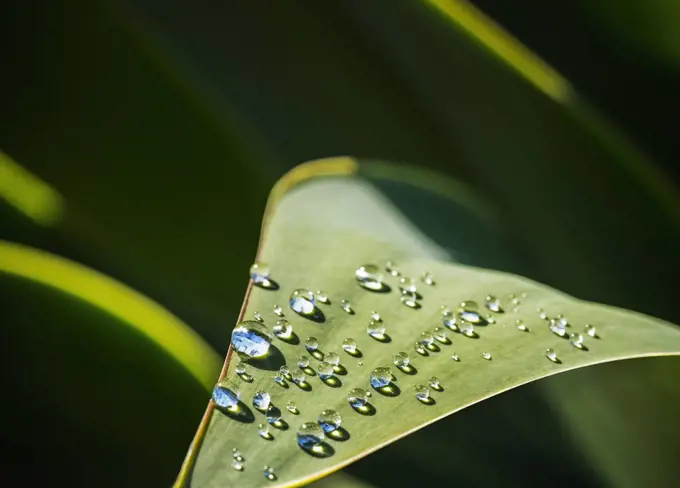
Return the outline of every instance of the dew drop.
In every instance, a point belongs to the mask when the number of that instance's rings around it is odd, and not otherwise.
[[[305,342],[305,347],[308,351],[312,352],[317,350],[319,346],[319,340],[314,337],[308,337],[306,341]]]
[[[355,277],[357,281],[361,286],[370,290],[381,290],[383,287],[383,275],[379,267],[373,264],[367,264],[359,267],[355,272]]]
[[[280,374],[286,377],[290,375],[290,371],[287,365],[282,365],[279,370]]]
[[[212,398],[216,405],[222,408],[232,408],[237,406],[240,398],[240,393],[233,383],[229,381],[221,380],[213,389],[212,394]]]
[[[392,374],[390,369],[386,367],[379,367],[372,371],[369,378],[371,386],[375,388],[382,388],[389,385],[392,380]]]
[[[579,333],[571,333],[569,337],[570,344],[575,347],[579,349],[583,349],[583,336]]]
[[[348,394],[347,398],[348,402],[352,407],[357,408],[364,407],[368,402],[368,398],[369,396],[367,391],[361,388],[353,388]]]
[[[520,299],[516,297],[511,300],[511,304],[515,306],[519,306],[521,303]]]
[[[254,394],[252,402],[254,407],[259,410],[266,410],[270,406],[271,400],[270,395],[267,391],[259,390]]]
[[[302,355],[297,359],[297,363],[298,367],[303,369],[308,367],[310,363],[309,357],[304,355]]]
[[[372,311],[370,315],[370,319],[377,322],[382,322],[382,319],[379,313],[375,311]]]
[[[400,273],[395,263],[391,261],[388,260],[385,264],[385,268],[388,273],[393,276],[396,277],[400,275]]]
[[[414,384],[414,391],[416,398],[420,401],[426,401],[429,399],[430,395],[430,389],[428,386],[419,384]]]
[[[333,375],[334,371],[333,369],[333,365],[325,361],[323,361],[318,364],[317,371],[318,376],[323,380],[329,378]]]
[[[451,359],[454,361],[458,362],[460,361],[459,356],[455,353],[451,355]]]
[[[429,378],[428,382],[430,387],[434,389],[436,389],[440,388],[440,382],[438,378],[434,376],[433,376]]]
[[[481,355],[483,359],[488,360],[492,360],[492,356],[490,352],[483,352]]]
[[[421,332],[420,340],[419,338],[421,344],[426,347],[431,346],[434,341],[434,337],[432,333],[426,331],[422,333]]]
[[[279,373],[278,373],[273,376],[274,381],[278,384],[285,387],[286,386],[286,382],[283,376]]]
[[[446,307],[442,307],[441,314],[441,320],[443,325],[453,330],[457,330],[456,323],[456,319],[455,315],[453,311]]]
[[[596,327],[590,324],[586,324],[584,329],[589,336],[595,338],[597,335]]]
[[[324,357],[324,361],[330,364],[334,367],[339,365],[340,363],[340,358],[338,354],[333,352],[329,352],[331,353],[327,353]]]
[[[263,323],[264,321],[260,313],[256,311],[256,312],[253,313],[253,320],[257,321],[258,322]]]
[[[268,424],[260,423],[258,426],[258,434],[262,437],[266,439],[270,438],[270,428]]]
[[[382,338],[385,334],[386,328],[381,321],[371,320],[367,327],[367,332],[370,336],[378,338]]]
[[[458,311],[458,317],[462,320],[466,321],[470,323],[475,324],[483,322],[483,318],[481,316],[478,311],[478,304],[474,301],[469,300],[461,302]]]
[[[408,277],[402,277],[400,280],[400,288],[404,291],[410,293],[415,293],[417,289],[416,286],[415,282],[412,278]]]
[[[403,292],[400,298],[401,303],[410,308],[418,308],[419,306],[418,302],[417,301],[417,297],[415,293]]]
[[[526,292],[522,292],[524,293],[521,293],[520,297],[524,299],[525,299],[529,296],[528,295]]]
[[[421,280],[425,285],[432,286],[435,284],[434,281],[432,274],[428,272],[426,272],[422,275]]]
[[[290,402],[289,400],[286,407],[289,412],[293,413],[297,413],[298,411],[297,406],[295,402],[291,400]]]
[[[239,462],[244,462],[245,459],[237,448],[233,448],[232,451],[232,455],[233,459]]]
[[[545,354],[546,358],[553,362],[558,362],[557,354],[556,353],[552,348],[548,348],[547,350],[546,348]]]
[[[564,337],[566,333],[566,328],[564,324],[561,320],[557,319],[552,319],[551,318],[549,327],[550,331],[557,335],[561,337]]]
[[[231,343],[233,348],[241,358],[261,357],[268,353],[273,337],[266,326],[256,321],[249,320],[239,323],[234,329],[231,336]]]
[[[297,435],[297,441],[300,446],[305,449],[311,449],[319,445],[324,441],[325,435],[323,428],[317,422],[305,422],[298,428]]]
[[[270,270],[269,266],[267,264],[255,262],[250,268],[250,277],[255,284],[264,284],[269,282]]]
[[[273,308],[273,313],[278,316],[282,317],[284,315],[282,309],[279,305],[275,305]]]
[[[286,319],[282,319],[277,321],[273,327],[272,330],[275,336],[279,338],[287,339],[291,337],[293,330],[292,326]]]
[[[428,354],[427,353],[426,349],[424,347],[421,342],[416,342],[414,346],[415,351],[419,354],[424,355]]]
[[[487,295],[485,303],[485,307],[489,310],[496,313],[503,313],[503,310],[501,306],[500,301],[497,297],[491,295]]]
[[[529,330],[523,320],[519,319],[516,322],[516,328],[521,331],[526,332]]]
[[[537,312],[540,318],[544,320],[548,319],[547,318],[547,315],[545,311],[541,308],[537,308]]]
[[[240,361],[236,366],[234,372],[238,375],[249,375],[249,369],[248,365],[244,362]]]
[[[341,300],[341,308],[347,313],[352,314],[353,312],[353,310],[351,304],[348,300],[343,300],[345,299]]]
[[[329,302],[328,296],[325,292],[321,290],[317,290],[315,297],[318,302],[326,304]]]
[[[395,353],[393,360],[394,364],[398,367],[400,368],[404,368],[408,367],[410,363],[410,359],[408,353],[404,352],[400,352],[396,354]]]
[[[271,481],[275,481],[277,478],[274,469],[269,466],[265,465],[263,469],[263,473],[265,478]]]
[[[315,310],[315,298],[313,293],[309,290],[303,288],[294,290],[290,296],[289,303],[291,309],[301,315],[312,315]]]
[[[325,433],[329,433],[339,428],[341,424],[341,417],[339,413],[334,410],[328,409],[323,411],[322,411],[318,418],[318,423]]]
[[[306,375],[305,374],[302,370],[299,369],[295,370],[291,373],[291,378],[294,383],[299,384],[304,383],[306,379]]]
[[[434,338],[438,341],[443,343],[447,341],[447,336],[446,331],[447,330],[442,327],[435,327],[433,330],[432,334]]]
[[[358,360],[357,363],[357,365],[361,367],[361,366],[365,365],[364,364],[362,360]]]
[[[346,338],[343,342],[342,346],[345,351],[351,354],[355,353],[357,349],[357,344],[355,340],[351,338]]]
[[[474,327],[472,323],[468,322],[465,320],[461,319],[458,325],[458,330],[464,335],[470,337],[474,337],[475,335]]]
[[[266,411],[265,416],[266,420],[271,424],[275,424],[277,422],[281,419],[281,410],[273,404],[270,404]]]
[[[231,464],[232,468],[238,471],[243,471],[244,468],[243,463],[236,459],[233,459]]]

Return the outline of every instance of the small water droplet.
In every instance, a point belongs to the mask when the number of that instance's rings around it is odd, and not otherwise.
[[[269,266],[264,263],[259,263],[257,262],[250,266],[250,277],[255,284],[264,284],[269,282],[270,270]]]
[[[584,328],[584,329],[589,336],[595,338],[597,335],[596,327],[590,324],[586,324]]]
[[[286,319],[282,319],[277,321],[273,327],[272,330],[275,336],[280,338],[287,339],[291,337],[293,330],[292,326]]]
[[[379,267],[373,264],[367,264],[359,267],[355,272],[355,277],[358,283],[363,287],[372,290],[381,290],[383,287],[383,275]]]
[[[325,435],[323,428],[317,422],[305,422],[298,428],[297,435],[297,441],[299,445],[305,449],[311,449],[319,445],[324,441]]]
[[[290,371],[287,365],[282,365],[279,370],[280,374],[286,377],[290,375]]]
[[[279,373],[278,373],[273,376],[274,381],[278,384],[285,387],[286,386],[286,382],[284,378],[284,376]]]
[[[457,330],[456,323],[456,317],[453,311],[448,308],[443,306],[441,310],[441,320],[443,325],[453,330]]]
[[[372,311],[370,315],[370,319],[377,322],[382,322],[382,318],[381,318],[380,314],[375,311]]]
[[[426,285],[430,286],[434,285],[434,280],[432,274],[428,272],[426,272],[421,276],[421,281]]]
[[[583,349],[583,336],[579,333],[571,333],[569,337],[570,344],[575,347],[579,349]]]
[[[317,371],[318,376],[323,380],[332,377],[334,372],[333,365],[325,361],[323,361],[318,364]]]
[[[291,372],[291,378],[294,383],[299,384],[304,383],[306,379],[306,375],[305,374],[302,370],[298,369]]]
[[[459,331],[464,335],[470,337],[474,337],[475,335],[474,327],[472,323],[470,323],[465,320],[461,319],[457,326]]]
[[[315,298],[313,293],[309,290],[303,288],[294,290],[290,296],[289,303],[291,309],[301,315],[312,315],[315,310]]]
[[[315,298],[321,303],[327,304],[329,300],[328,297],[327,293],[321,290],[317,290],[316,293]]]
[[[256,311],[256,312],[253,313],[253,320],[263,323],[264,321],[260,313]]]
[[[516,328],[521,331],[525,332],[529,330],[528,329],[523,320],[519,319],[516,322]]]
[[[546,358],[553,362],[558,362],[557,354],[556,353],[552,348],[548,348],[547,350],[546,348],[545,354]]]
[[[492,356],[490,352],[483,352],[481,355],[483,359],[487,360],[491,360],[492,358]]]
[[[298,410],[297,407],[296,403],[294,401],[290,400],[289,402],[288,400],[287,406],[286,408],[292,413],[297,413]]]
[[[235,459],[233,459],[231,464],[232,468],[238,471],[243,471],[244,467],[241,461],[240,463],[239,460]]]
[[[434,337],[432,333],[425,331],[426,332],[422,332],[420,338],[420,342],[423,346],[427,347],[431,345],[434,341]]]
[[[522,292],[524,293],[521,293],[520,297],[524,299],[525,299],[529,296],[528,295],[526,292]]]
[[[353,388],[348,394],[347,399],[351,407],[358,408],[365,406],[368,402],[368,392],[361,388]]]
[[[282,317],[284,315],[282,309],[279,305],[275,305],[273,308],[273,313],[278,316]]]
[[[414,346],[415,351],[419,354],[424,355],[428,354],[427,353],[426,349],[424,347],[421,343],[422,342],[416,342]]]
[[[559,314],[555,317],[555,321],[559,323],[561,325],[565,327],[568,327],[569,325],[567,318],[562,315],[563,314]]]
[[[451,355],[451,359],[457,362],[460,361],[459,356],[455,353]]]
[[[400,280],[400,288],[404,291],[410,293],[415,293],[417,289],[416,286],[415,282],[412,278],[408,277],[402,277]]]
[[[319,340],[314,337],[308,337],[306,341],[305,342],[305,347],[308,351],[312,352],[317,350],[319,346]]]
[[[386,367],[379,367],[372,371],[369,378],[371,386],[375,388],[382,388],[390,384],[392,380],[392,374],[390,369]]]
[[[400,298],[401,303],[408,307],[413,308],[418,308],[419,306],[417,299],[417,295],[415,293],[403,292]]]
[[[541,308],[537,308],[537,312],[540,318],[544,320],[548,319],[547,318],[547,315],[545,311]]]
[[[269,466],[265,465],[263,469],[263,471],[264,477],[271,481],[273,481],[277,479],[274,469]]]
[[[253,401],[252,399],[253,406],[257,409],[261,410],[265,410],[270,406],[271,400],[270,395],[267,391],[259,390],[253,395]]]
[[[357,365],[361,367],[361,366],[365,365],[364,364],[362,360],[358,360],[357,363]]]
[[[240,392],[232,382],[226,380],[222,380],[214,386],[212,393],[212,398],[216,405],[222,408],[232,408],[237,406],[240,398]]]
[[[244,362],[240,361],[236,366],[235,369],[235,373],[238,375],[249,375],[249,369],[248,365]]]
[[[342,346],[344,350],[351,354],[355,353],[357,349],[357,344],[355,340],[351,338],[346,338],[343,342]]]
[[[310,358],[304,355],[302,355],[297,359],[297,363],[298,367],[303,369],[308,367],[310,362]]]
[[[373,337],[380,338],[384,337],[385,332],[386,328],[381,321],[371,320],[367,327],[367,334]]]
[[[270,429],[269,425],[264,423],[260,423],[258,426],[258,434],[262,437],[266,439],[270,438]]]
[[[475,324],[483,322],[483,318],[481,316],[478,311],[478,304],[474,301],[468,300],[463,302],[462,301],[458,310],[458,317],[462,320],[466,321],[470,323]]]
[[[442,327],[435,327],[433,330],[432,334],[437,341],[442,342],[446,342],[447,340],[447,336],[446,331],[447,330]]]
[[[325,433],[329,433],[339,428],[341,424],[341,417],[339,413],[334,410],[328,409],[323,411],[322,411],[318,418],[318,423]]]
[[[245,459],[237,448],[233,448],[232,451],[232,455],[233,459],[239,462],[244,462]]]
[[[333,352],[328,352],[324,357],[324,361],[330,364],[335,367],[336,366],[338,366],[340,362],[340,358],[338,354]]]
[[[265,416],[266,420],[271,424],[274,424],[280,420],[282,415],[281,410],[273,404],[270,404],[266,411]]]
[[[408,353],[404,352],[400,352],[396,354],[395,353],[393,360],[394,364],[398,367],[400,368],[404,368],[408,367],[410,363],[410,359]]]
[[[426,401],[429,399],[430,395],[430,388],[427,386],[419,384],[414,384],[414,392],[417,399],[421,401]]]
[[[491,314],[486,314],[485,313],[484,318],[488,324],[495,324],[496,322],[496,321]]]
[[[400,273],[395,263],[391,261],[388,260],[385,264],[385,268],[388,273],[393,276],[396,277],[400,275]]]
[[[353,310],[351,304],[348,300],[343,300],[345,299],[341,300],[341,308],[347,313],[352,314],[353,312]]]
[[[485,305],[486,308],[493,312],[499,313],[503,313],[503,310],[500,301],[497,297],[490,295],[489,294],[486,298]]]
[[[514,313],[518,313],[520,311],[520,307],[518,306],[516,306],[512,308],[512,312]]]
[[[440,386],[440,382],[438,378],[434,376],[433,376],[429,378],[428,382],[431,388],[436,389],[438,389]]]
[[[265,325],[256,321],[249,320],[239,323],[234,329],[231,336],[231,343],[233,348],[241,358],[261,357],[268,353],[273,337]]]
[[[550,322],[549,327],[550,331],[557,335],[561,337],[564,337],[566,333],[566,328],[564,324],[561,320],[557,319],[551,319]]]
[[[516,297],[511,300],[511,304],[515,306],[517,306],[521,304],[521,303],[520,299]]]

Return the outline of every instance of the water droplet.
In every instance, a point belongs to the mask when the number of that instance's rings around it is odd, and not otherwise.
[[[285,387],[286,386],[286,382],[283,376],[279,373],[278,373],[273,376],[274,381],[278,384]]]
[[[333,366],[338,366],[340,362],[340,358],[338,354],[333,352],[329,352],[331,353],[327,353],[324,357],[324,361],[332,365]]]
[[[579,333],[573,333],[569,335],[569,340],[571,344],[571,345],[579,349],[583,349],[583,336]]]
[[[357,349],[357,344],[355,340],[351,338],[346,338],[343,342],[342,346],[344,350],[351,354],[355,353]]]
[[[547,315],[545,311],[541,308],[537,308],[537,312],[540,318],[544,320],[548,319],[547,318]]]
[[[414,392],[417,399],[421,401],[426,401],[429,399],[430,395],[430,388],[427,386],[419,384],[414,384]]]
[[[400,288],[404,291],[410,293],[415,293],[417,289],[416,286],[415,282],[412,278],[408,277],[402,277],[400,280]]]
[[[451,359],[457,362],[460,361],[459,356],[455,353],[451,355]]]
[[[290,295],[289,304],[291,309],[301,315],[312,315],[315,310],[315,299],[314,295],[310,290],[304,289],[297,289]]]
[[[517,306],[521,304],[521,302],[519,298],[514,298],[511,300],[511,304],[515,306]]]
[[[308,367],[310,362],[309,357],[302,355],[297,359],[297,363],[298,367],[303,369]]]
[[[546,348],[545,354],[546,358],[553,362],[558,362],[557,354],[556,353],[552,348],[548,348],[547,350]]]
[[[279,370],[280,374],[286,377],[290,375],[290,371],[287,365],[282,365]]]
[[[372,371],[369,378],[371,386],[375,388],[382,388],[390,384],[392,380],[392,374],[390,369],[386,367],[379,367]]]
[[[265,465],[263,469],[263,471],[264,477],[271,481],[273,481],[277,479],[274,469],[269,466]]]
[[[293,330],[292,326],[286,319],[282,319],[277,321],[273,327],[272,330],[275,336],[280,338],[287,339],[291,337]]]
[[[372,290],[381,290],[383,287],[383,275],[379,267],[373,264],[367,264],[358,268],[355,272],[355,276],[358,283],[363,287]]]
[[[375,311],[372,311],[370,315],[370,319],[377,322],[382,322],[382,318],[381,318],[380,314]]]
[[[231,464],[232,468],[238,471],[243,471],[244,467],[243,464],[236,459],[234,459]]]
[[[322,411],[318,418],[318,423],[325,433],[329,433],[339,428],[341,424],[341,417],[339,413],[334,410],[328,409],[323,411]]]
[[[244,462],[245,459],[237,448],[233,448],[232,451],[233,459],[239,462]]]
[[[260,423],[258,426],[258,434],[262,437],[266,439],[270,438],[270,428],[268,424]]]
[[[311,449],[319,445],[324,441],[325,435],[323,428],[317,422],[305,422],[298,428],[297,435],[297,441],[300,446],[305,449]]]
[[[558,319],[552,319],[551,318],[549,327],[550,331],[557,335],[561,337],[564,337],[566,333],[566,327],[562,321]]]
[[[327,304],[329,300],[327,294],[321,290],[318,290],[317,289],[315,299],[322,303]]]
[[[524,299],[528,297],[528,294],[525,292],[524,292],[520,294],[521,298],[525,298]]]
[[[306,375],[305,374],[302,370],[298,369],[291,372],[291,378],[294,383],[299,384],[304,383],[306,379]]]
[[[231,340],[232,347],[242,358],[259,357],[266,355],[273,340],[273,337],[265,325],[256,321],[249,320],[239,323],[234,329],[232,333]]]
[[[395,277],[400,275],[400,273],[395,263],[391,261],[387,261],[385,264],[385,268],[387,272],[391,275]]]
[[[403,292],[400,298],[401,303],[411,308],[419,308],[419,305],[417,301],[417,296],[415,293]]]
[[[421,276],[421,281],[426,285],[430,286],[434,285],[434,281],[433,277],[430,272],[426,272]]]
[[[259,410],[266,410],[270,406],[271,400],[270,395],[267,391],[259,390],[254,394],[252,402],[254,407]]]
[[[233,383],[223,380],[213,387],[212,398],[216,405],[222,408],[232,408],[237,406],[240,398],[240,393]]]
[[[468,322],[474,324],[480,323],[484,321],[478,311],[478,304],[474,301],[469,300],[461,302],[460,306],[458,310],[458,316],[460,319]]]
[[[286,408],[292,413],[297,413],[298,410],[295,402],[291,400],[292,401],[288,401],[287,406]]]
[[[486,298],[485,305],[486,308],[493,312],[499,313],[503,313],[503,310],[500,301],[497,297],[490,295],[489,294]]]
[[[523,320],[519,319],[516,322],[516,327],[518,330],[526,332],[528,329]]]
[[[282,317],[284,315],[282,309],[279,305],[275,305],[273,308],[273,313],[278,316]]]
[[[562,326],[567,327],[569,326],[568,320],[562,314],[558,314],[555,318],[555,321],[562,325]]]
[[[317,370],[317,374],[322,380],[332,377],[334,372],[333,367],[329,362],[323,361],[318,364]]]
[[[236,365],[235,369],[235,373],[238,375],[249,375],[249,368],[247,364],[241,361]]]
[[[453,330],[457,330],[456,323],[456,319],[455,315],[453,311],[446,307],[442,307],[441,314],[441,320],[443,325]]]
[[[438,378],[434,376],[433,376],[429,378],[428,382],[431,388],[436,389],[438,389],[440,386],[440,382]]]
[[[253,313],[253,320],[263,323],[264,321],[260,313],[256,311],[256,312]]]
[[[357,363],[357,365],[361,367],[361,366],[365,365],[364,364],[362,360],[358,360]]]
[[[378,338],[382,338],[384,336],[386,329],[382,322],[374,321],[376,320],[371,320],[367,327],[367,332],[370,336]]]
[[[351,407],[358,408],[365,406],[368,402],[368,396],[369,396],[367,391],[361,388],[353,388],[348,394],[347,399]]]
[[[492,356],[490,352],[483,352],[481,355],[483,359],[487,360],[491,360],[492,358]]]
[[[433,330],[432,334],[437,341],[442,342],[446,342],[447,340],[447,336],[446,331],[447,330],[442,327],[435,327]]]
[[[353,310],[351,304],[348,300],[343,300],[345,299],[341,300],[341,308],[347,313],[352,314],[353,312]]]
[[[432,333],[426,331],[422,333],[421,334],[420,338],[420,342],[423,346],[427,347],[431,345],[434,341],[434,337]]]
[[[268,279],[270,275],[270,269],[268,265],[263,263],[257,263],[257,262],[250,266],[250,277],[255,284],[263,284],[268,283]]]
[[[317,350],[319,346],[319,341],[314,337],[308,337],[306,341],[305,342],[305,347],[308,351],[312,352]]]
[[[273,404],[270,404],[266,411],[265,416],[266,420],[271,424],[275,424],[277,422],[281,419],[281,410]]]
[[[462,319],[461,319],[458,325],[458,330],[464,335],[470,337],[474,337],[475,333],[473,324],[470,323]]]
[[[419,354],[424,355],[428,354],[424,347],[420,342],[416,342],[414,346],[415,351]]]
[[[393,361],[396,366],[400,368],[404,368],[408,367],[410,363],[410,359],[408,353],[404,352],[400,352],[396,354],[395,353]]]
[[[597,335],[596,327],[590,324],[586,324],[584,328],[584,329],[589,336],[595,338]]]

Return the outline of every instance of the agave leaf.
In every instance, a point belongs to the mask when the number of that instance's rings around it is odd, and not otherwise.
[[[297,336],[298,344],[276,340],[267,361],[252,361],[254,381],[247,384],[234,375],[237,358],[229,353],[223,375],[239,384],[242,402],[240,415],[226,415],[209,406],[178,480],[178,485],[203,486],[231,485],[246,486],[287,486],[303,484],[330,473],[437,420],[494,395],[544,377],[590,365],[639,357],[680,354],[680,331],[671,324],[638,313],[579,300],[522,277],[455,263],[450,252],[419,229],[419,222],[408,218],[375,183],[375,170],[350,159],[343,158],[306,164],[290,173],[273,190],[264,221],[258,260],[268,263],[279,289],[248,288],[241,319],[249,318],[257,310],[270,326],[276,319],[272,307],[281,305]],[[294,370],[298,356],[306,354],[303,344],[309,335],[318,338],[322,353],[338,352],[347,374],[338,374],[333,387],[312,376],[308,379],[309,391],[289,382],[287,389],[273,382],[273,371],[284,363]],[[441,304],[454,308],[463,300],[474,300],[496,322],[475,327],[476,339],[448,330],[451,344],[437,343],[435,350],[421,356],[413,348],[421,333],[441,325]],[[385,279],[389,292],[379,293],[363,289],[353,277],[359,265],[370,263],[382,265],[392,259],[402,274],[416,279],[422,307],[415,309],[400,304],[399,280],[391,275]],[[349,440],[328,439],[323,453],[314,457],[296,444],[296,429],[302,422],[315,421],[322,409],[333,408],[341,414]],[[250,405],[254,391],[262,389],[271,393],[273,403],[282,409],[287,428],[272,428],[273,442],[258,437],[257,427],[265,418]],[[289,293],[296,288],[327,291],[332,303],[316,305],[324,319],[315,321],[295,314],[287,305]],[[536,309],[541,308],[550,316],[564,314],[570,322],[567,332],[584,334],[584,348],[578,348],[550,331]],[[369,385],[369,372],[379,366],[390,366],[396,379],[390,392],[374,391]],[[359,414],[346,403],[347,392],[356,386],[372,391],[370,415]],[[429,405],[415,399],[413,382],[427,386],[429,377],[438,376],[444,391],[434,391]],[[390,340],[380,342],[366,335],[370,312],[380,312]],[[394,354],[403,350],[411,356],[415,374],[404,373],[392,364]],[[244,472],[231,468],[231,449],[238,448],[247,459]],[[354,337],[363,356],[358,359],[342,351],[342,341]],[[483,304],[488,293],[501,299],[504,313],[489,312]],[[266,481],[261,471],[264,465],[275,467],[277,482]],[[426,271],[433,273],[435,285],[427,286],[418,279]],[[296,402],[300,415],[289,414],[284,406],[290,399]],[[587,335],[583,327],[588,323],[597,326],[597,337]],[[350,300],[354,313],[349,315],[340,306],[341,300]],[[556,351],[555,362],[545,356],[547,348]],[[516,321],[522,320],[529,331],[517,330]],[[450,358],[455,351],[460,361]]]

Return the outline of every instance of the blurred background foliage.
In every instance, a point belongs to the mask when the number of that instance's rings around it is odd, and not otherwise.
[[[247,266],[254,257],[266,195],[277,178],[301,161],[342,154],[402,162],[442,173],[465,183],[494,209],[505,255],[494,261],[475,260],[476,245],[454,250],[481,265],[498,267],[534,278],[580,297],[614,304],[673,320],[680,237],[676,127],[677,88],[680,77],[677,24],[680,14],[671,2],[566,2],[478,0],[474,3],[564,75],[565,79],[519,51],[535,79],[483,42],[488,32],[465,3],[444,0],[235,2],[38,0],[31,2],[5,2],[0,9],[3,61],[0,148],[9,158],[0,159],[0,238],[48,251],[111,276],[168,308],[222,356],[245,291]],[[53,290],[1,273],[6,350],[2,357],[13,427],[1,436],[15,466],[1,474],[11,480],[70,478],[76,484],[165,485],[173,478],[207,399],[205,387],[186,379],[186,371],[148,340],[124,338],[113,320]],[[494,445],[518,442],[523,448],[537,450],[532,427],[559,429],[538,389],[524,389],[458,415],[476,419],[498,418],[503,408],[532,412],[526,425]],[[40,180],[60,210],[44,219],[25,209],[45,201],[44,190],[22,204],[10,196],[20,188],[35,189]],[[555,434],[575,466],[560,482],[600,483],[563,434]],[[389,459],[407,454],[432,436],[433,428],[388,450]],[[505,463],[487,483],[513,478],[523,484],[521,463]],[[378,454],[351,468],[366,478],[381,461]],[[484,467],[468,463],[463,475],[474,481]],[[41,390],[52,374],[61,379],[58,388]],[[487,444],[475,451],[494,459]],[[542,90],[539,78],[559,90]],[[494,39],[516,53],[508,39]],[[78,344],[62,344],[57,338],[70,338]]]

